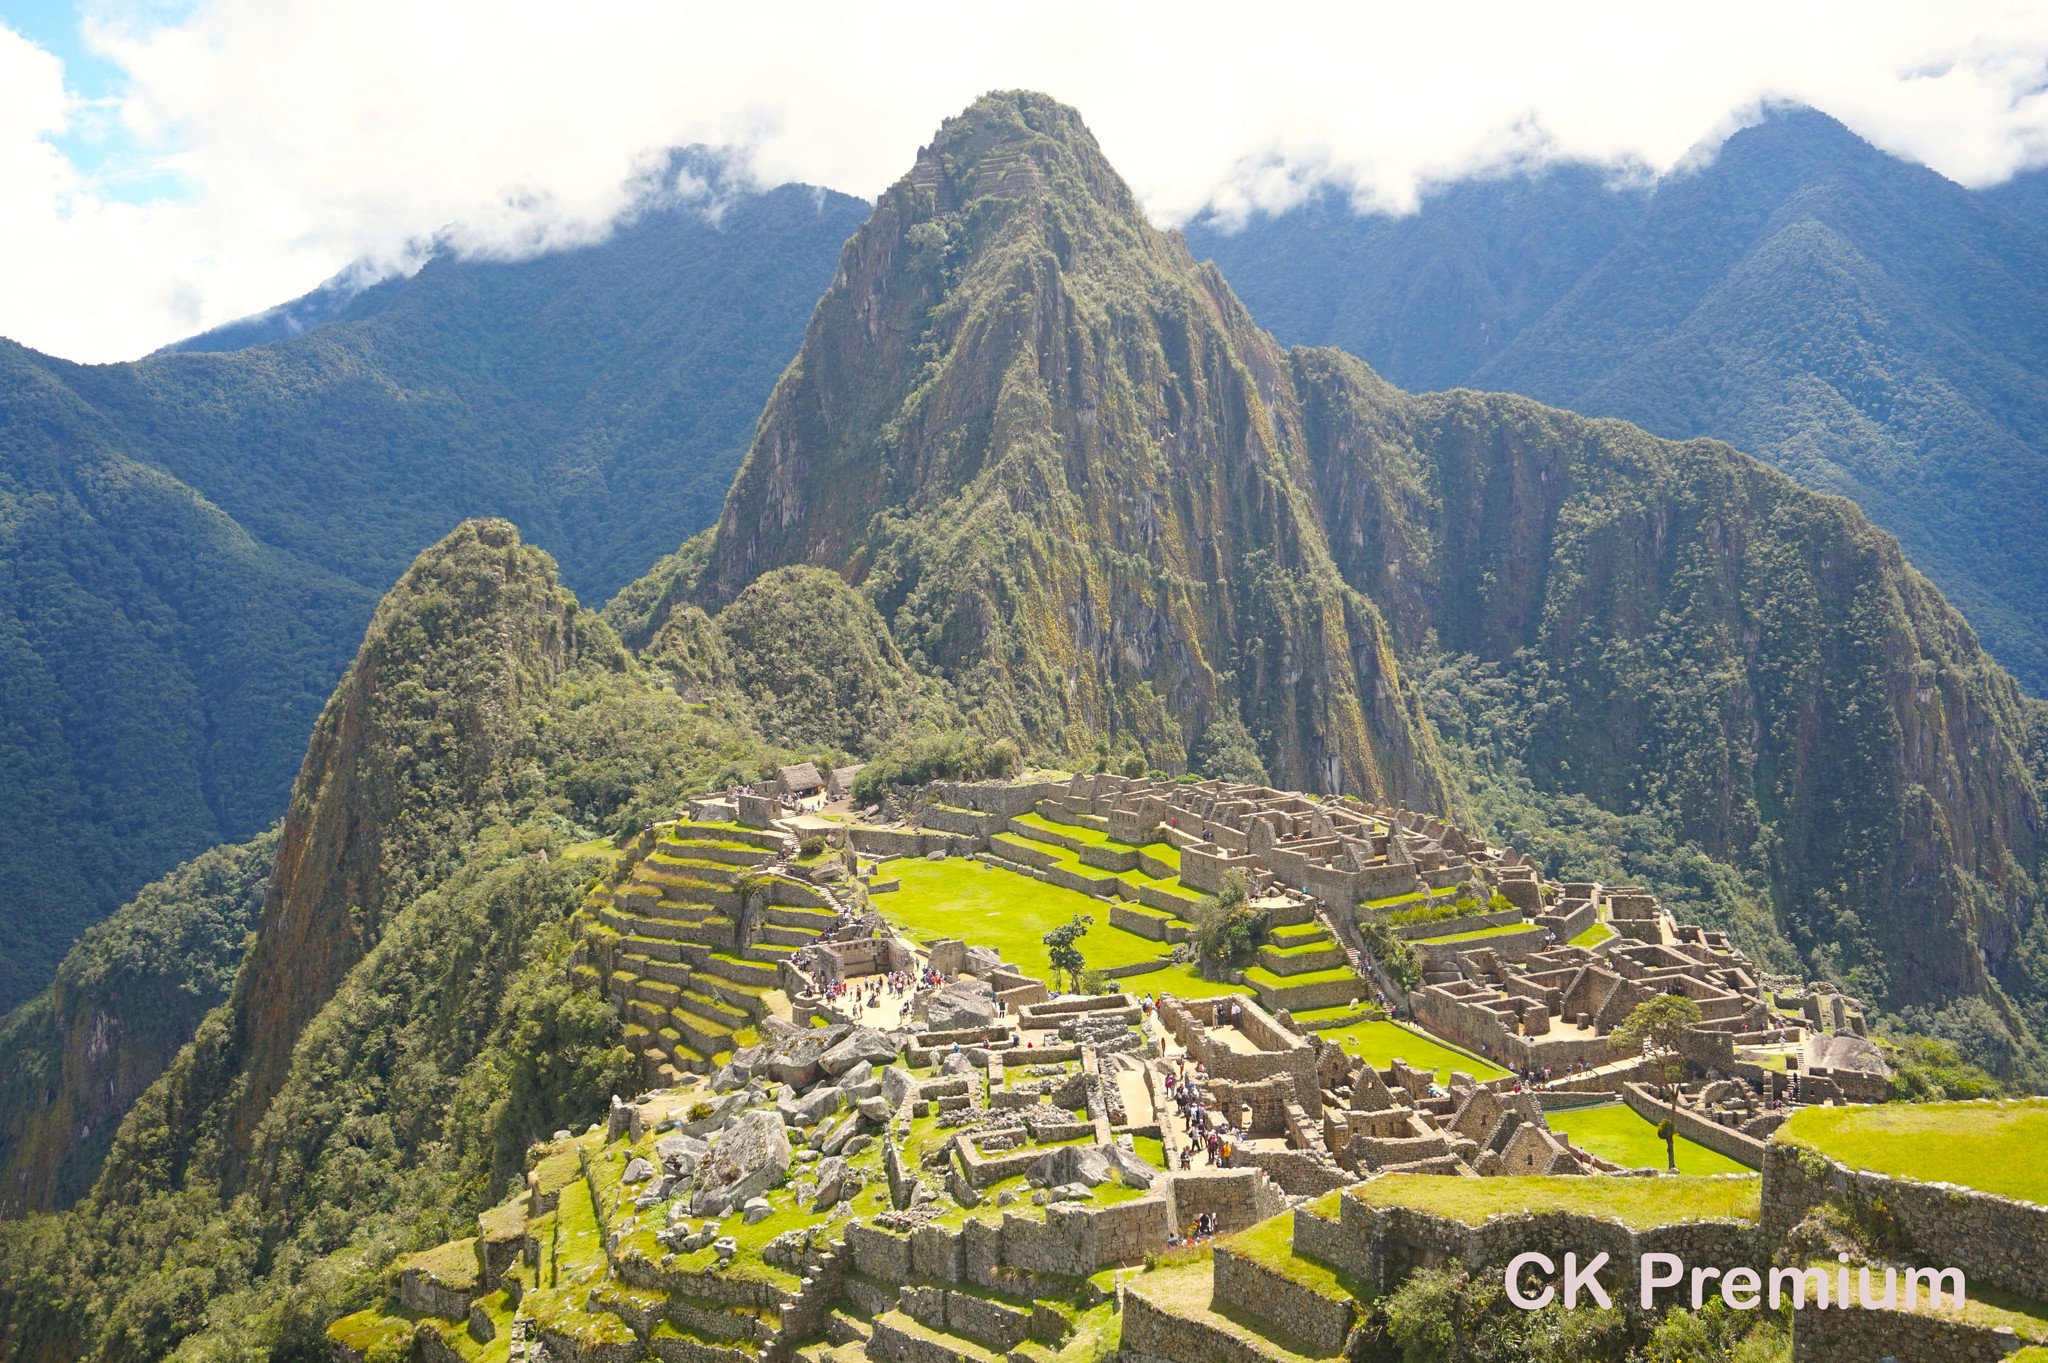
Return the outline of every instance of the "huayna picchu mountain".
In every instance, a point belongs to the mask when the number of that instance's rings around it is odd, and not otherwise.
[[[1072,110],[1037,97],[992,100],[949,122],[855,236],[768,408],[720,517],[703,590],[712,603],[728,600],[767,569],[804,563],[835,568],[868,591],[907,655],[951,679],[983,726],[1066,752],[1141,750],[1150,765],[1177,768],[1214,722],[1239,719],[1266,735],[1279,771],[1318,785],[1441,806],[1447,785],[1377,610],[1339,577],[1319,526],[1299,400],[1285,380],[1286,359],[1212,272],[1195,267],[1178,239],[1155,231]]]
[[[126,1117],[93,1189],[70,1211],[0,1225],[0,1349],[9,1359],[312,1358],[345,1312],[378,1316],[389,1287],[462,1358],[508,1358],[518,1302],[500,1299],[463,1333],[464,1288],[500,1275],[523,1239],[556,1325],[593,1328],[589,1358],[637,1358],[641,1333],[694,1360],[791,1343],[797,1320],[742,1289],[702,1316],[610,1274],[620,1244],[659,1270],[666,1249],[701,1287],[724,1240],[755,1265],[796,1185],[751,1230],[650,1222],[667,1176],[618,1158],[627,1145],[677,1165],[712,1159],[687,1131],[601,1140],[609,1097],[709,1068],[775,1029],[766,983],[830,908],[861,950],[867,892],[950,882],[982,922],[1005,923],[1004,895],[1068,893],[1099,935],[1194,995],[1228,987],[1167,955],[1268,859],[1355,905],[1289,897],[1237,986],[1330,1024],[1371,1004],[1350,952],[1365,909],[1587,952],[1634,923],[1650,959],[1685,944],[1742,977],[1744,1025],[1782,1031],[1752,967],[1775,960],[1850,987],[1882,1026],[1910,1014],[1985,1042],[1988,1057],[2024,1074],[2048,996],[2048,932],[2039,915],[2041,811],[2025,701],[1940,596],[1848,502],[1811,493],[1723,444],[1669,441],[1511,397],[1404,394],[1338,351],[1283,349],[1253,323],[1219,275],[1148,224],[1074,112],[1039,94],[994,93],[948,123],[848,245],[709,535],[693,537],[599,614],[581,607],[508,522],[467,522],[421,556],[387,598],[311,738],[249,948],[228,994]],[[720,1150],[738,1187],[789,1141],[854,1140],[858,1121],[738,1077],[664,1120],[709,1132],[743,1106],[752,1148]],[[768,794],[688,800],[753,781],[809,791],[863,756],[906,779],[856,850],[775,818]],[[1686,864],[1755,891],[1759,917],[1668,930],[1629,860],[1649,829]],[[1138,791],[1007,802],[1062,777],[970,792],[922,784],[1021,755],[1043,767],[1125,769]],[[1592,875],[1492,817],[1506,789],[1527,795],[1530,818],[1613,826],[1621,876]],[[1018,1068],[1046,1103],[1031,1140],[1107,1130],[1127,1095]],[[951,1159],[932,1125],[981,1088],[931,1052],[916,1079],[928,1151]],[[1308,795],[1174,778],[1223,752]],[[835,1284],[813,1246],[782,1242],[774,1305],[794,1312],[803,1274]],[[1273,1111],[1340,1078],[1303,1071],[1236,1100]],[[871,1322],[908,1357],[929,1322],[887,1307]],[[1319,1054],[1274,1023],[1254,1023],[1273,1054]],[[949,1174],[937,1164],[889,1176],[888,1198]],[[980,973],[1026,993],[1044,983],[980,956]],[[865,1075],[816,1102],[879,1099],[874,1066]],[[856,1171],[889,1167],[867,1129]],[[364,1356],[419,1346],[379,1329]],[[816,1094],[820,1056],[789,1063]],[[1827,989],[1798,995],[1818,1023]],[[41,1155],[8,1173],[53,1176]]]

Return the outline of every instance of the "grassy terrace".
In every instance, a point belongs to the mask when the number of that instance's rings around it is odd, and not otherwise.
[[[1180,862],[1179,849],[1164,841],[1140,845],[1129,844],[1110,837],[1106,832],[1084,825],[1061,823],[1032,812],[1017,816],[1018,822],[1042,832],[1055,833],[1094,846],[1118,850],[1135,850],[1143,852],[1178,869]]]
[[[1468,942],[1525,931],[1530,925],[1525,922],[1498,925],[1464,932],[1419,939],[1415,945],[1438,945]]]
[[[1779,1130],[1776,1139],[1812,1149],[1849,1166],[1931,1182],[1949,1182],[2048,1206],[2048,1161],[2041,1158],[2048,1145],[2048,1099],[2014,1101],[1895,1104],[1837,1108],[1811,1107],[1799,1109]]]
[[[1449,1178],[1431,1175],[1389,1174],[1352,1187],[1344,1194],[1374,1206],[1409,1208],[1476,1226],[1494,1216],[1565,1211],[1615,1221],[1636,1230],[1689,1221],[1718,1220],[1756,1221],[1760,1215],[1761,1180],[1757,1177],[1726,1178],[1691,1175],[1662,1178],[1602,1178],[1579,1176],[1511,1176],[1484,1178]]]
[[[1570,1137],[1573,1143],[1599,1157],[1630,1168],[1665,1168],[1666,1148],[1656,1134],[1656,1127],[1625,1104],[1617,1103],[1547,1114],[1551,1128]],[[1687,1174],[1748,1173],[1747,1166],[1680,1136],[1675,1144],[1678,1169]]]
[[[1436,1040],[1402,1024],[1391,1021],[1368,1021],[1317,1032],[1319,1038],[1340,1044],[1347,1053],[1369,1061],[1377,1068],[1385,1068],[1397,1057],[1416,1067],[1434,1069],[1438,1083],[1447,1083],[1452,1070],[1462,1071],[1481,1081],[1504,1076],[1508,1071],[1478,1056]]]
[[[888,919],[918,938],[957,936],[972,944],[989,946],[1028,973],[1049,980],[1051,967],[1042,935],[1079,913],[1093,917],[1094,925],[1078,944],[1090,967],[1100,968],[1159,959],[1171,951],[1165,944],[1110,926],[1108,902],[966,858],[950,858],[939,862],[911,859],[890,862],[883,875],[894,875],[902,884],[897,891],[875,895],[873,903]],[[1163,973],[1139,976],[1132,986],[1188,994],[1189,990],[1153,982],[1167,978]]]
[[[1596,922],[1570,940],[1569,945],[1590,949],[1616,936],[1616,930],[1604,922]]]
[[[1319,1262],[1298,1253],[1293,1244],[1294,1212],[1286,1211],[1221,1242],[1225,1247],[1322,1296],[1337,1300],[1349,1298],[1368,1300],[1375,1295],[1367,1284],[1339,1273]]]

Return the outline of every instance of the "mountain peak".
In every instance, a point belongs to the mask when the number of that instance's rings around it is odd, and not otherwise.
[[[1309,476],[1283,356],[1211,271],[1197,267],[1178,240],[1151,227],[1075,112],[1042,94],[990,94],[945,124],[850,242],[729,494],[705,572],[706,605],[728,602],[763,573],[792,563],[831,568],[867,592],[909,656],[951,680],[986,727],[1059,752],[1117,751],[1149,768],[1182,770],[1207,732],[1247,724],[1269,737],[1269,766],[1305,784],[1440,805],[1444,784],[1370,606],[1340,583],[1305,491]],[[1239,637],[1248,618],[1262,620],[1257,640]]]
[[[991,92],[943,123],[932,142],[921,149],[913,167],[890,192],[922,197],[935,216],[958,212],[978,204],[980,213],[1006,202],[1030,202],[1052,197],[1073,201],[1089,200],[1113,216],[1142,221],[1135,195],[1109,163],[1078,111],[1046,95],[1029,90]]]

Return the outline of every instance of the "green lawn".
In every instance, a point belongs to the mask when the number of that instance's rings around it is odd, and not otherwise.
[[[1478,1081],[1500,1077],[1508,1072],[1482,1058],[1433,1039],[1394,1021],[1368,1021],[1317,1032],[1319,1038],[1340,1044],[1346,1052],[1371,1062],[1377,1068],[1384,1068],[1397,1057],[1418,1068],[1434,1068],[1438,1083],[1447,1083],[1452,1069],[1466,1072]]]
[[[1808,1147],[1850,1166],[1932,1182],[1951,1182],[2048,1206],[2048,1161],[2041,1157],[2048,1144],[2048,1099],[1800,1108],[1779,1130],[1775,1138]]]
[[[1377,1206],[1404,1206],[1478,1226],[1494,1215],[1528,1212],[1565,1211],[1608,1218],[1638,1230],[1682,1222],[1706,1220],[1755,1220],[1759,1219],[1761,1179],[1684,1176],[1651,1179],[1574,1176],[1508,1176],[1484,1178],[1448,1178],[1434,1175],[1388,1174],[1348,1189],[1345,1194]]]
[[[1193,964],[1173,963],[1158,971],[1144,974],[1123,982],[1128,989],[1141,993],[1170,995],[1187,999],[1197,999],[1233,995],[1250,997],[1254,992],[1246,986],[1202,979]]]
[[[1617,1102],[1596,1107],[1546,1114],[1552,1129],[1570,1137],[1573,1142],[1596,1156],[1630,1168],[1666,1168],[1666,1152],[1654,1126],[1625,1104]],[[1676,1143],[1677,1168],[1684,1174],[1746,1173],[1752,1171],[1738,1162],[1681,1136]]]
[[[1110,903],[968,858],[956,857],[937,862],[911,858],[888,862],[880,878],[897,877],[902,888],[873,896],[877,910],[917,938],[958,937],[970,945],[987,945],[1029,974],[1050,981],[1050,964],[1042,936],[1077,913],[1091,915],[1095,924],[1078,944],[1089,966],[1098,968],[1153,960],[1170,951],[1165,945],[1109,925]],[[1152,982],[1166,978],[1162,972],[1139,977],[1145,990],[1166,987]]]

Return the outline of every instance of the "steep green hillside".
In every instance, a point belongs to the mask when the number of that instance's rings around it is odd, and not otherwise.
[[[602,243],[514,264],[437,257],[417,274],[348,297],[337,318],[305,335],[224,353],[166,353],[129,365],[78,367],[0,341],[0,806],[0,1010],[41,990],[68,944],[152,878],[219,841],[246,839],[279,815],[309,727],[381,594],[419,551],[467,515],[506,515],[561,556],[572,582],[605,595],[715,516],[749,433],[864,203],[795,186],[755,195],[716,186],[724,210],[715,222],[687,206],[656,204]]]
[[[1592,421],[1514,397],[1457,392],[1412,398],[1339,351],[1296,351],[1327,525],[1347,576],[1383,606],[1404,649],[1464,655],[1502,681],[1488,757],[1517,759],[1537,788],[1623,815],[1646,814],[1672,838],[1753,873],[1769,888],[1777,927],[1806,961],[1894,1008],[1941,1007],[1960,996],[2048,1003],[2025,940],[2038,921],[2042,809],[2029,769],[2028,717],[2016,685],[1981,651],[1967,625],[1847,501],[1815,495],[1722,444],[1663,442],[1621,422]]]
[[[1891,533],[1979,630],[1991,652],[2035,690],[2048,685],[2048,546],[2037,530],[2044,509],[2041,453],[2048,441],[2048,229],[2034,175],[1989,193],[1972,193],[1928,170],[1884,155],[1821,113],[1787,109],[1734,136],[1702,168],[1671,173],[1650,192],[1605,190],[1587,167],[1463,184],[1432,194],[1414,218],[1356,215],[1327,205],[1256,221],[1238,235],[1191,228],[1197,251],[1215,256],[1260,319],[1289,341],[1350,349],[1403,387],[1507,389],[1591,414],[1625,417],[1662,436],[1725,438],[1815,488],[1847,496]]]
[[[0,1217],[72,1203],[89,1188],[128,1108],[192,1037],[199,1022],[227,994],[260,911],[273,861],[277,837],[268,832],[248,844],[212,849],[147,887],[106,921],[90,929],[67,955],[50,987],[0,1021]]]
[[[1218,275],[1195,267],[1178,241],[1152,229],[1073,111],[1037,95],[991,96],[945,126],[854,239],[766,413],[727,501],[703,577],[707,602],[729,601],[763,572],[792,563],[834,567],[864,587],[912,663],[945,677],[981,725],[1069,753],[1138,752],[1150,766],[1180,771],[1211,725],[1240,718],[1263,736],[1275,778],[1443,806],[1440,768],[1375,608],[1338,577],[1320,529],[1284,355],[1248,319]]]

